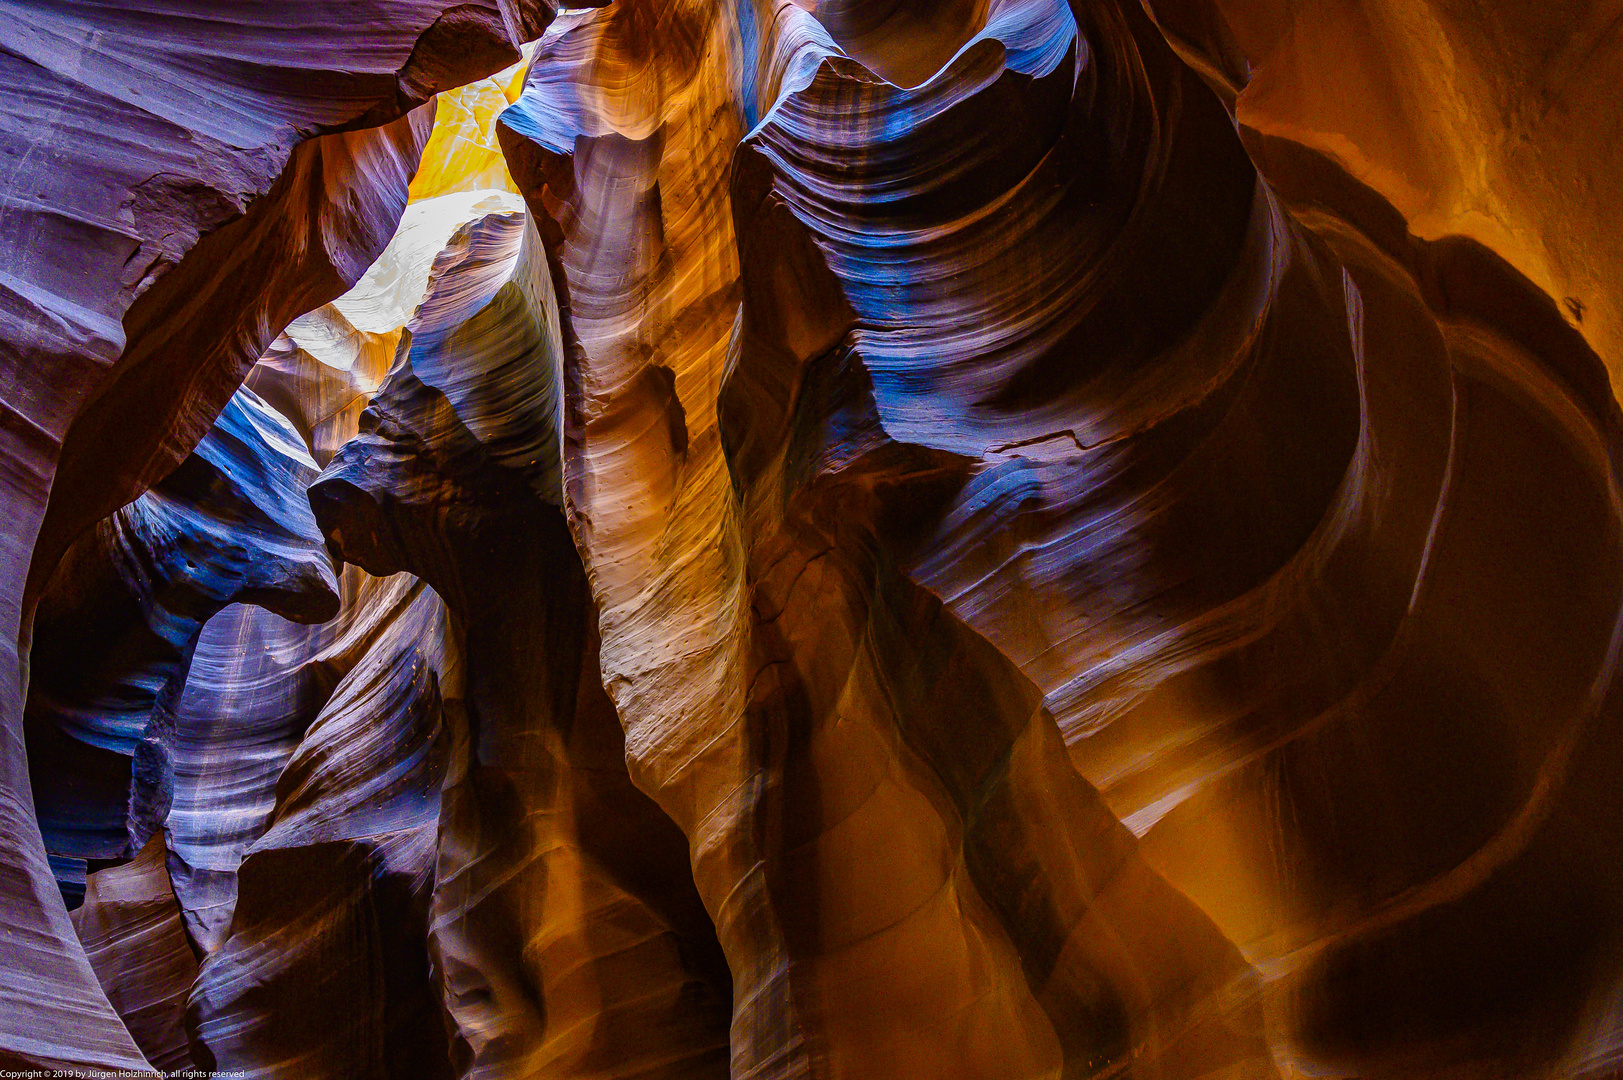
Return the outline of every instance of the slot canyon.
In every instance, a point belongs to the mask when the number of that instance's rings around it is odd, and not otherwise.
[[[622,0],[571,9],[540,0],[0,0],[0,898],[0,1074],[23,1076],[211,1075],[291,1080],[1605,1080],[1623,1073],[1623,0]]]

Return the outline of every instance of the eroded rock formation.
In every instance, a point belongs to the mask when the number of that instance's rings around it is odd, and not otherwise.
[[[620,0],[596,11],[395,4],[317,40],[305,6],[195,64],[210,74],[148,115],[190,133],[189,165],[131,185],[121,284],[78,304],[124,334],[33,360],[44,442],[15,460],[47,481],[22,495],[13,605],[27,664],[27,787],[15,805],[17,949],[56,950],[55,968],[0,953],[34,987],[0,1023],[0,1059],[228,1069],[259,1077],[478,1078],[1601,1077],[1623,1060],[1618,661],[1623,584],[1614,240],[1602,223],[1617,171],[1599,152],[1616,116],[1576,117],[1618,67],[1602,14],[1413,2]],[[56,8],[9,54],[59,73],[130,109],[134,92],[95,71],[163,72],[199,25],[169,11],[107,14],[109,44],[81,46]],[[295,88],[281,67],[297,48],[329,68]],[[42,854],[80,906],[70,942]],[[106,123],[116,108],[80,93],[75,123]],[[174,141],[132,126],[127,138],[168,162]],[[1582,167],[1592,179],[1564,208],[1552,196]],[[86,1017],[56,1032],[36,1021],[71,1005]]]
[[[390,1],[358,13],[318,2],[276,5],[13,4],[0,14],[0,99],[4,110],[6,283],[0,327],[7,416],[0,444],[6,467],[0,493],[9,514],[0,590],[0,895],[11,929],[0,948],[0,1053],[17,1063],[142,1067],[141,1057],[97,984],[52,883],[30,797],[21,726],[32,606],[69,545],[86,529],[171,471],[197,443],[273,334],[291,318],[343,292],[373,260],[392,232],[428,128],[430,96],[514,62],[520,42],[540,33],[552,11],[527,1],[466,4]]]
[[[441,972],[457,1064],[469,1075],[713,1075],[726,1054],[727,970],[688,871],[684,837],[627,778],[621,733],[599,679],[584,575],[559,508],[557,405],[558,322],[540,239],[522,211],[478,218],[454,236],[440,257],[394,369],[361,419],[361,432],[334,459],[309,495],[318,517],[340,555],[374,573],[412,572],[433,586],[452,612],[465,665],[442,802],[429,936]]]
[[[60,858],[103,861],[132,858],[165,823],[173,797],[175,714],[204,624],[233,602],[254,604],[298,623],[324,623],[339,612],[338,581],[304,492],[316,470],[293,426],[249,390],[241,389],[187,460],[164,481],[99,524],[70,548],[36,612],[26,730],[35,805],[47,852]]]

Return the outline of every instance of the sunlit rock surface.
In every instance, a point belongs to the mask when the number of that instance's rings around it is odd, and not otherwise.
[[[1441,0],[1310,0],[1304,4],[1263,0],[1151,0],[1147,5],[1174,46],[1230,96],[1248,146],[1281,192],[1351,212],[1339,183],[1304,166],[1296,146],[1324,156],[1395,205],[1403,220],[1392,223],[1426,240],[1465,236],[1490,247],[1559,304],[1561,317],[1588,340],[1620,386],[1623,307],[1615,284],[1623,267],[1623,235],[1612,225],[1622,162],[1612,149],[1623,132],[1614,94],[1623,48],[1614,5],[1570,2],[1478,5]]]
[[[9,931],[0,943],[0,1055],[7,1063],[145,1068],[142,1057],[97,984],[51,878],[30,797],[22,728],[33,603],[78,535],[174,470],[198,442],[281,325],[343,292],[376,256],[392,233],[430,125],[430,95],[487,75],[517,60],[519,44],[541,32],[553,12],[538,0],[453,4],[429,0],[388,0],[360,9],[311,0],[270,6],[233,3],[8,4],[0,13],[0,153],[3,157],[5,283],[0,302],[0,364],[7,421],[0,433],[1,491],[9,522],[0,563],[0,901]]]
[[[788,6],[751,32],[697,9],[616,7],[543,43],[522,99],[503,119],[516,177],[553,239],[566,279],[566,494],[602,612],[605,682],[619,707],[635,775],[690,834],[696,873],[740,986],[732,1050],[738,1075],[873,1069],[919,1076],[1085,1074],[1121,1063],[1159,1075],[1556,1069],[1611,975],[1609,859],[1617,829],[1604,795],[1619,582],[1612,404],[1598,360],[1539,291],[1482,248],[1416,249],[1384,219],[1348,218],[1343,190],[1292,216],[1254,171],[1223,103],[1133,5],[1002,3],[932,77],[918,77],[916,37],[877,29],[817,23]],[[759,62],[722,63],[704,40],[752,42]],[[737,135],[726,178],[702,148]],[[1559,907],[1563,946],[1536,912]]]
[[[430,290],[413,318],[395,367],[361,419],[361,433],[338,453],[309,495],[336,553],[375,574],[409,571],[433,586],[450,608],[464,665],[462,686],[447,707],[448,779],[439,806],[439,849],[429,931],[452,1027],[453,1057],[466,1075],[714,1075],[726,1060],[727,971],[688,871],[684,838],[626,776],[621,732],[600,683],[584,575],[558,506],[558,319],[540,239],[523,210],[481,216],[456,233],[435,261]]]
[[[26,825],[44,836],[12,873],[35,895],[15,910],[59,968],[22,963],[13,1058],[228,1070],[253,1077],[504,1078],[1597,1078],[1623,1065],[1618,656],[1623,581],[1615,266],[1616,12],[1416,0],[964,0],[622,0],[596,11],[390,4],[317,38],[256,29],[301,58],[297,87],[268,67],[214,69],[205,45],[185,107],[275,135],[220,144],[280,186],[214,221],[209,183],[170,185],[152,279],[106,301],[127,332],[95,379],[41,353],[13,382],[65,403],[34,461],[63,463],[32,503],[15,580],[28,672]],[[127,61],[124,38],[52,52],[54,10],[17,35],[52,72]],[[217,35],[167,12],[105,16],[125,34]],[[83,901],[64,940],[58,890]],[[275,247],[316,220],[320,246]],[[249,416],[260,436],[210,450]],[[65,1001],[89,1019],[41,1025]]]

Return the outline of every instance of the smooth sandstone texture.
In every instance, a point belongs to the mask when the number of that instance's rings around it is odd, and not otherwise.
[[[0,109],[5,275],[0,307],[0,376],[8,421],[0,432],[0,496],[10,515],[0,570],[0,896],[10,929],[0,946],[0,1057],[9,1063],[144,1068],[140,1055],[98,988],[52,883],[30,799],[21,723],[33,603],[77,535],[170,472],[198,442],[260,351],[287,320],[340,294],[369,264],[392,232],[429,125],[427,112],[412,111],[436,92],[486,75],[517,59],[519,43],[540,33],[552,11],[539,3],[390,0],[359,11],[328,3],[174,5],[134,3],[11,4],[0,12]]]
[[[448,754],[441,701],[460,699],[460,664],[439,597],[410,574],[378,579],[348,566],[341,617],[312,635],[248,607],[218,624],[216,662],[188,698],[193,767],[184,812],[171,815],[172,863],[192,931],[208,954],[187,1010],[198,1060],[253,1075],[410,1076],[449,1074],[446,1034],[427,944],[427,905],[435,874],[438,806]],[[441,199],[431,190],[408,211],[388,248],[358,284],[332,304],[294,322],[249,376],[288,412],[323,461],[356,434],[363,410],[387,371],[406,325],[427,294],[441,247],[468,217],[522,205],[488,189]],[[460,123],[454,113],[436,126],[435,139]]]
[[[107,1000],[51,1038],[56,1061],[137,1060],[279,1078],[1299,1078],[1600,1080],[1623,1063],[1618,661],[1623,565],[1609,158],[1616,39],[1607,10],[1399,0],[872,0],[626,0],[552,21],[467,4],[422,33],[392,106],[307,80],[286,103],[274,73],[195,86],[220,114],[357,108],[291,153],[278,190],[202,241],[130,309],[126,355],[70,428],[34,558],[29,770],[62,891],[84,880],[79,974],[27,969],[27,986],[69,1002],[94,977]],[[246,405],[277,436],[243,441],[226,485],[167,478],[248,371],[216,434]],[[306,183],[352,224],[333,276],[261,249],[303,226]],[[393,37],[364,22],[325,33],[383,69]],[[294,166],[337,138],[362,140],[372,165]],[[254,533],[241,506],[268,491],[297,511]],[[194,307],[141,309],[170,279]],[[188,187],[163,206],[203,214],[208,198]],[[139,411],[126,446],[108,418]]]
[[[1315,150],[1394,204],[1409,231],[1426,240],[1466,236],[1492,249],[1559,304],[1561,317],[1596,349],[1619,388],[1623,322],[1615,281],[1623,267],[1623,242],[1613,222],[1620,163],[1615,151],[1623,120],[1615,106],[1616,73],[1623,58],[1615,5],[1570,2],[1479,5],[1451,0],[1377,0],[1282,3],[1275,0],[1153,0],[1149,4],[1170,42],[1236,104],[1236,116],[1259,163],[1281,190],[1295,192],[1290,167],[1263,148],[1274,138]],[[1303,178],[1302,196],[1328,198],[1322,182]]]
[[[155,834],[134,860],[95,873],[82,903],[71,916],[99,981],[143,1055],[156,1068],[170,1073],[196,1067],[182,1016],[187,994],[198,973],[198,962],[185,933],[178,904],[169,880],[161,838]]]
[[[1618,608],[1615,410],[1600,364],[1546,295],[1480,246],[1415,243],[1390,205],[1321,155],[1247,142],[1286,178],[1293,214],[1257,176],[1222,102],[1133,5],[1000,3],[962,49],[949,33],[934,77],[919,78],[917,36],[772,9],[628,4],[555,27],[503,129],[511,164],[563,272],[566,503],[602,614],[604,679],[625,724],[633,775],[690,835],[696,876],[735,974],[734,1074],[1081,1075],[1117,1062],[1162,1076],[1335,1069],[1349,1075],[1568,1069],[1612,977],[1608,856],[1617,835],[1606,792]],[[1556,906],[1562,946],[1533,911]]]
[[[762,50],[761,121],[721,171],[711,142],[741,137],[748,103],[727,81],[726,21],[698,10],[664,9],[686,51],[658,48],[629,6],[593,16],[539,51],[525,95],[503,121],[514,167],[535,212],[548,214],[567,285],[566,448],[566,493],[603,614],[605,682],[619,705],[637,778],[690,835],[696,876],[735,974],[733,1074],[1030,1075],[1098,1067],[1133,1054],[1187,1074],[1267,1065],[1240,955],[1206,918],[1139,861],[1130,838],[1070,767],[1040,695],[1018,670],[897,572],[878,487],[925,511],[963,478],[944,454],[885,452],[859,417],[840,418],[854,445],[816,448],[824,417],[789,414],[799,373],[773,365],[817,360],[861,314],[862,295],[840,288],[813,242],[766,193],[754,156],[778,127],[808,156],[808,185],[840,176],[817,162],[879,158],[859,135],[906,140],[909,120],[944,119],[898,157],[884,202],[835,205],[842,239],[876,231],[900,202],[915,165],[922,185],[941,173],[963,184],[931,204],[948,213],[981,196],[999,168],[1030,168],[1062,125],[1079,74],[1074,25],[1063,7],[995,8],[984,44],[959,54],[964,63],[908,95],[864,72],[803,11],[782,6]],[[1009,131],[1015,149],[986,143],[986,166],[931,170],[929,152],[962,153],[972,121],[951,129],[953,103],[995,93],[1003,52],[1016,55],[1018,99],[986,105],[1034,117]],[[653,53],[646,68],[593,84],[603,55]],[[863,393],[860,378],[826,372],[821,393]],[[943,314],[955,298],[923,271],[915,289],[936,292]],[[921,103],[888,124],[885,98]],[[817,480],[849,462],[856,476]],[[776,265],[749,266],[757,249]],[[1043,183],[1038,197],[1066,205]]]
[[[293,426],[249,390],[242,389],[179,470],[82,537],[62,560],[37,612],[25,724],[36,810],[47,851],[53,856],[102,861],[132,858],[164,824],[173,796],[175,713],[204,624],[229,604],[249,602],[301,623],[325,623],[339,610],[338,581],[304,493],[316,470]]]
[[[434,874],[435,829],[445,755],[440,720],[444,605],[426,586],[403,576],[376,583],[353,603],[347,631],[309,662],[329,677],[342,673],[275,779],[272,811],[235,869],[236,894],[229,934],[208,954],[190,994],[189,1020],[197,1033],[197,1057],[213,1066],[260,1076],[366,1077],[451,1076],[438,1000],[429,978],[425,912]]]
[[[336,553],[374,573],[416,573],[446,599],[464,665],[462,689],[447,701],[448,775],[439,804],[438,852],[428,933],[451,1025],[451,1058],[461,1076],[714,1076],[725,1063],[728,974],[689,874],[683,837],[626,776],[622,735],[599,681],[584,576],[558,506],[558,319],[540,240],[522,209],[477,218],[448,239],[388,379],[361,418],[361,433],[340,451],[309,495]]]
[[[170,815],[171,865],[188,926],[206,959],[186,1010],[197,1061],[254,1075],[411,1076],[447,1074],[453,1068],[426,920],[436,869],[440,793],[452,752],[441,708],[461,709],[460,655],[438,596],[410,574],[378,579],[350,566],[344,571],[344,607],[336,622],[308,633],[248,607],[210,623],[211,659],[187,689],[187,800]],[[495,212],[522,226],[522,201],[502,191],[478,159],[454,156],[419,170],[423,183],[385,252],[347,294],[290,325],[248,379],[285,410],[323,462],[353,436],[407,329],[424,329],[417,311],[446,278],[489,281],[478,247],[470,254],[464,225]],[[544,309],[536,309],[528,333],[475,336],[505,345],[508,359],[521,362],[538,347]],[[451,111],[437,122],[429,152],[465,129],[466,116]],[[468,281],[452,281],[445,330],[457,332]],[[474,417],[497,423],[475,384],[458,394]],[[509,313],[517,296],[508,288],[491,310]]]

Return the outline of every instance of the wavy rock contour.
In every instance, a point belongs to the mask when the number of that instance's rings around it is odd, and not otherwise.
[[[858,1061],[964,1076],[977,1060],[947,1036],[910,1041],[948,999],[985,1009],[989,1076],[1124,1064],[1169,1075],[1288,1067],[1526,1069],[1557,1061],[1604,980],[1595,952],[1543,945],[1524,905],[1554,880],[1605,881],[1576,838],[1610,834],[1575,766],[1604,758],[1616,626],[1614,409],[1599,363],[1538,291],[1490,258],[1388,246],[1391,228],[1280,200],[1258,176],[1215,94],[1132,6],[1004,3],[932,78],[906,77],[908,48],[868,27],[851,48],[910,87],[854,60],[826,26],[787,4],[754,21],[754,57],[717,59],[750,36],[724,17],[672,5],[586,15],[539,51],[524,95],[503,120],[510,161],[565,274],[566,496],[602,613],[605,682],[619,707],[636,776],[690,835],[698,881],[740,983],[732,1049],[737,1074],[854,1069]],[[1571,567],[1570,588],[1528,587],[1542,558]],[[1601,926],[1563,906],[1561,923],[1604,952]],[[725,199],[716,186],[728,123],[739,139]],[[949,963],[959,948],[963,990],[918,958]],[[1563,476],[1554,500],[1525,485],[1538,474]],[[704,247],[733,231],[738,263]],[[1559,520],[1558,540],[1512,523]],[[1540,628],[1573,627],[1584,648]],[[1489,960],[1482,941],[1518,942]]]
[[[0,12],[0,103],[7,170],[3,245],[8,267],[0,318],[8,423],[0,437],[5,502],[13,519],[5,549],[0,631],[7,659],[0,683],[0,792],[0,898],[16,930],[0,948],[0,962],[19,976],[0,982],[0,1051],[17,1063],[143,1068],[141,1058],[101,994],[55,891],[34,823],[20,730],[33,602],[76,535],[170,472],[195,445],[280,324],[344,291],[391,234],[428,127],[426,113],[410,111],[435,93],[517,60],[518,43],[543,29],[552,10],[536,2],[457,4],[398,0],[340,16],[324,3],[283,4],[270,13],[240,5],[18,4]]]
[[[13,592],[31,771],[7,832],[19,1006],[0,1021],[0,1061],[193,1065],[264,1077],[1296,1077],[1600,1079],[1623,1062],[1617,658],[1623,590],[1608,157],[1617,20],[1594,4],[1523,10],[1431,0],[726,0],[624,0],[598,11],[390,2],[314,37],[314,6],[240,18],[61,4],[0,25],[15,96],[87,87],[20,116],[21,184],[61,132],[108,122],[131,149],[110,164],[94,142],[2,226],[19,281],[66,336],[15,377]],[[81,281],[31,257],[74,241],[106,254]],[[122,242],[99,229],[92,179],[108,177]],[[84,888],[70,944],[45,853],[65,895]]]

